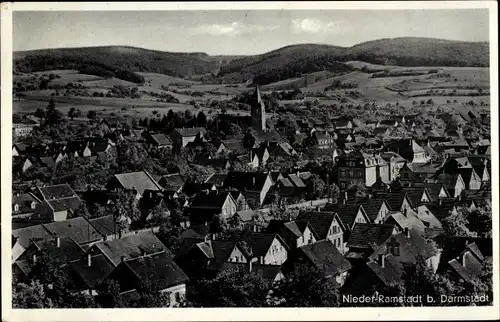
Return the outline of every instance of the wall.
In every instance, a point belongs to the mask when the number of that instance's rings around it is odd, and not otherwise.
[[[178,304],[177,299],[177,297],[184,298],[186,297],[186,286],[185,284],[181,284],[179,285],[173,286],[168,288],[161,291],[162,293],[165,292],[170,293],[170,307],[174,306],[174,305]]]
[[[302,236],[298,238],[297,239],[297,247],[301,247],[301,246],[316,242],[316,240],[313,235],[309,227],[306,227]]]
[[[228,261],[230,262],[234,262],[247,263],[247,260],[245,256],[243,256],[243,254],[238,247],[235,246],[229,256]]]
[[[272,242],[271,246],[268,251],[264,258],[264,264],[269,265],[279,265],[285,262],[287,258],[287,251],[286,249],[276,237]]]

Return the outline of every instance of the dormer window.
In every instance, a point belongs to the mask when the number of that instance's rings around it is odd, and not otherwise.
[[[36,205],[36,204],[33,200],[31,203],[31,209],[35,209]]]

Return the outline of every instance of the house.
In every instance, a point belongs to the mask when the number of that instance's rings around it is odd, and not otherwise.
[[[207,183],[215,185],[217,187],[222,187],[227,176],[227,174],[221,173],[214,173],[208,177],[204,182],[205,183]]]
[[[41,203],[42,201],[32,193],[17,193],[12,196],[12,218],[23,218],[28,217],[34,213],[37,205]]]
[[[340,119],[336,119],[332,120],[334,125],[335,129],[352,129],[353,127],[353,123],[351,120],[347,119],[339,118]]]
[[[346,229],[343,224],[338,215],[334,212],[321,211],[319,212],[302,212],[297,216],[296,221],[301,222],[307,222],[316,234],[316,239],[319,241],[324,240],[328,240],[342,253],[344,253],[344,233]]]
[[[14,240],[12,247],[12,260],[15,261],[31,246],[32,241],[43,240],[50,240],[55,238],[48,232],[43,225],[42,224],[31,226],[15,229],[12,230],[12,236]]]
[[[383,182],[389,182],[389,168],[387,162],[379,155],[368,154],[363,152],[358,151],[342,155],[337,159],[338,173],[338,182],[341,189],[347,188],[353,184],[357,183],[366,186],[372,186],[380,177]]]
[[[92,152],[89,146],[89,142],[85,140],[70,140],[72,141],[68,141],[64,149],[64,152],[68,155],[70,155],[76,157],[88,157],[92,156]]]
[[[449,198],[450,196],[447,189],[446,188],[442,183],[436,182],[438,183],[426,182],[415,182],[411,184],[411,187],[418,188],[425,188],[428,193],[428,195],[430,199],[429,203],[438,203],[440,198]]]
[[[210,156],[198,155],[192,162],[203,166],[221,170],[228,170],[231,166],[230,160],[224,157],[218,158],[213,158]]]
[[[381,198],[374,198],[368,197],[370,198],[358,198],[346,201],[346,204],[352,204],[353,206],[358,205],[362,205],[363,209],[367,215],[369,219],[367,222],[372,223],[383,223],[385,218],[391,209],[389,205],[385,199]]]
[[[395,152],[408,161],[414,164],[424,164],[429,162],[430,158],[426,150],[419,145],[412,139],[401,139],[389,143],[386,145],[385,150]]]
[[[103,240],[104,238],[86,218],[80,217],[75,217],[64,221],[60,221],[44,224],[43,223],[43,227],[55,238],[70,238],[80,245],[91,245],[98,242]]]
[[[250,223],[254,221],[258,216],[258,214],[256,211],[249,209],[245,209],[247,210],[240,210],[235,213],[232,218],[233,222],[238,223]]]
[[[218,147],[216,152],[217,154],[230,153],[240,154],[245,151],[245,148],[244,148],[242,139],[228,139],[226,140],[222,140]]]
[[[413,206],[409,198],[407,193],[403,191],[398,192],[379,193],[372,198],[384,199],[387,203],[392,211],[398,211],[405,212],[405,210],[413,208]]]
[[[350,263],[332,243],[327,240],[324,240],[302,246],[291,252],[289,257],[284,267],[284,269],[292,270],[293,266],[298,265],[310,265],[310,266],[318,269],[322,273],[324,278],[334,280],[336,285],[340,287],[343,285],[347,277],[349,271],[352,267]]]
[[[104,241],[117,239],[120,238],[123,232],[120,229],[120,227],[114,215],[105,216],[94,218],[89,219],[90,224],[98,231],[103,238]]]
[[[466,283],[473,283],[474,277],[479,277],[482,273],[484,265],[488,262],[492,260],[492,242],[491,238],[449,238],[445,240],[443,247],[443,252],[439,266],[438,272],[442,274],[447,274],[453,281],[462,281]]]
[[[391,182],[393,181],[399,176],[401,168],[405,165],[406,161],[406,160],[396,153],[394,152],[385,152],[381,154],[382,159],[384,159],[388,165],[389,177],[389,181]]]
[[[327,132],[324,132],[316,131],[312,134],[312,138],[315,145],[320,149],[330,149],[335,147],[335,142],[333,137]]]
[[[21,156],[25,155],[26,150],[29,146],[27,144],[23,143],[17,143],[12,145],[12,155],[13,157],[17,156]]]
[[[470,190],[479,190],[481,187],[481,179],[478,174],[477,174],[473,168],[459,168],[455,171],[462,177],[465,185],[465,189]]]
[[[395,211],[391,211],[385,219],[384,224],[393,225],[398,233],[406,230],[411,229],[421,235],[426,235],[426,226],[418,217],[413,210],[408,210],[405,212]]]
[[[444,185],[448,191],[450,197],[456,197],[460,195],[462,191],[466,189],[466,185],[460,174],[450,174],[444,173],[442,174],[438,174],[429,179],[430,182],[440,183]]]
[[[272,181],[269,173],[251,172],[242,172],[230,171],[224,181],[223,188],[231,190],[233,188],[241,192],[245,197],[250,207],[262,205],[268,192],[272,185]]]
[[[407,163],[400,169],[400,180],[404,185],[408,185],[415,182],[423,182],[430,178],[436,173],[438,169],[438,165],[430,164],[419,164]]]
[[[231,218],[237,212],[237,205],[230,192],[208,191],[204,192],[200,192],[196,194],[188,209],[192,222],[197,222],[201,223],[205,222],[209,222],[217,215],[221,215],[224,220]]]
[[[79,259],[70,263],[68,269],[68,274],[74,285],[71,290],[93,296],[97,295],[96,289],[108,276],[115,268],[108,259],[103,256],[102,254],[94,255],[87,253]]]
[[[148,172],[144,170],[144,171],[133,172],[127,173],[115,174],[112,179],[108,182],[107,189],[112,190],[118,189],[122,189],[128,191],[132,191],[136,194],[136,198],[140,199],[146,190],[157,191],[161,191],[162,188],[156,181]]]
[[[160,134],[149,134],[146,136],[146,140],[150,145],[151,146],[157,148],[163,148],[172,149],[173,147],[173,143],[171,139],[164,134],[162,133],[158,133]]]
[[[272,219],[269,223],[265,231],[267,233],[273,234],[277,234],[283,238],[287,245],[291,249],[295,249],[307,244],[315,243],[318,239],[318,236],[308,223],[304,221],[294,221],[278,220]]]
[[[14,138],[19,138],[28,136],[33,130],[36,127],[40,125],[40,123],[28,118],[23,118],[23,119],[17,122],[13,122],[12,125],[12,134]]]
[[[370,219],[366,213],[363,206],[359,205],[355,206],[347,204],[340,203],[338,204],[326,204],[323,210],[326,211],[335,212],[338,216],[347,234],[345,234],[344,239],[345,240],[347,236],[352,230],[356,224],[361,223],[368,223]]]
[[[383,127],[388,128],[393,127],[397,127],[399,126],[399,122],[397,120],[393,119],[388,119],[386,120],[382,120],[377,123],[376,127]]]
[[[118,239],[102,241],[92,245],[89,251],[92,255],[103,255],[115,268],[121,263],[122,259],[131,259],[150,254],[161,252],[171,253],[165,245],[150,231],[143,231],[139,232],[133,233]]]
[[[406,193],[410,202],[411,206],[414,208],[418,207],[419,205],[432,202],[430,194],[428,190],[424,187],[418,187],[413,186],[409,187],[406,187],[401,190]]]
[[[170,136],[173,144],[179,148],[185,147],[188,143],[198,141],[203,141],[206,133],[206,129],[202,127],[196,127],[192,128],[176,128]]]
[[[353,228],[346,245],[348,250],[345,256],[354,263],[358,259],[367,259],[371,255],[393,235],[397,233],[395,226],[387,224],[358,223]]]
[[[116,280],[120,285],[121,292],[139,289],[142,285],[150,283],[154,284],[162,293],[166,293],[170,295],[170,307],[178,304],[186,295],[186,283],[190,280],[187,276],[172,259],[169,253],[163,251],[130,259],[125,259],[108,275],[107,279],[112,280]]]
[[[277,234],[269,233],[253,232],[244,238],[245,241],[251,251],[250,251],[252,258],[257,258],[257,263],[263,265],[282,265],[287,259],[289,248],[285,241]]]
[[[79,197],[68,184],[60,184],[51,186],[39,187],[35,193],[42,202],[36,205],[36,212],[44,217],[54,221],[63,221],[67,219],[69,213],[76,211],[82,202]]]
[[[433,232],[437,231],[441,231],[443,227],[441,223],[437,217],[435,216],[427,205],[420,205],[414,210],[415,214],[422,223],[426,226],[426,230],[430,230]]]
[[[177,194],[181,192],[186,182],[186,180],[183,175],[177,174],[169,174],[161,177],[159,181],[159,185],[163,187],[163,191],[167,191],[173,194]]]
[[[226,263],[236,263],[248,265],[255,262],[251,257],[246,248],[236,241],[228,240],[220,240],[213,238],[211,239],[185,238],[180,245],[175,257],[176,262],[191,279],[195,279],[205,277],[212,277],[216,275],[224,269]]]
[[[377,137],[382,137],[382,138],[387,136],[391,134],[392,130],[391,128],[387,127],[375,127],[377,128],[373,129],[373,135]]]

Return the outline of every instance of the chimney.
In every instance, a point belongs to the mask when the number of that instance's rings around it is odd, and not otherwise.
[[[385,268],[385,254],[380,254],[378,255],[379,263],[379,264],[381,268]]]
[[[467,252],[465,252],[462,256],[462,265],[465,269],[466,267],[466,258]]]
[[[91,259],[91,255],[89,252],[87,255],[87,263],[88,267],[91,267],[92,260]]]
[[[257,225],[253,225],[253,232],[257,232]]]
[[[60,237],[56,237],[56,244],[57,248],[60,248]]]
[[[348,200],[348,193],[346,190],[344,193],[344,204],[345,202],[346,201]]]
[[[404,233],[405,231],[406,238],[410,238],[410,230],[407,226],[405,229],[404,227]]]
[[[442,204],[442,200],[440,197],[438,202],[441,207]]]
[[[252,179],[253,179],[253,185],[254,187],[256,183],[256,179],[254,175]]]
[[[125,262],[126,258],[126,256],[121,256],[120,259],[122,263]]]
[[[33,264],[36,264],[37,259],[36,254],[33,254]]]
[[[209,223],[205,221],[205,226],[209,225],[207,224]]]
[[[218,234],[214,233],[212,235],[212,240],[216,240],[217,235]]]
[[[259,262],[260,264],[264,264],[264,256],[260,256],[259,258]]]

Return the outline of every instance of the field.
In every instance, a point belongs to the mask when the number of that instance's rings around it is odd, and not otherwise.
[[[339,76],[327,71],[310,73],[301,77],[292,78],[262,86],[262,93],[267,94],[277,90],[290,90],[298,87],[306,96],[305,101],[318,100],[320,104],[328,105],[349,103],[355,105],[375,102],[381,106],[398,103],[406,106],[419,105],[420,101],[432,99],[435,105],[444,106],[463,110],[465,103],[472,101],[483,108],[489,108],[489,68],[451,67],[414,67],[384,66],[354,61],[347,63],[358,70]],[[58,76],[48,84],[63,87],[70,83],[77,84],[91,96],[61,95],[53,97],[57,106],[65,115],[72,106],[81,109],[84,115],[90,110],[95,110],[100,114],[115,114],[130,117],[151,117],[154,110],[164,115],[168,110],[181,111],[189,110],[193,112],[202,111],[211,116],[218,111],[204,105],[208,102],[228,100],[241,93],[252,90],[247,84],[211,84],[154,73],[140,73],[146,80],[144,85],[139,85],[115,78],[106,79],[91,75],[81,74],[73,70],[55,70],[35,73],[17,73],[14,77],[14,82],[24,84],[37,84],[43,77],[47,78],[51,73]],[[33,112],[39,107],[44,107],[57,90],[51,89],[42,90],[32,89],[24,92],[25,98],[14,99],[13,106],[14,112]],[[128,89],[138,88],[141,98],[91,97],[93,93],[102,93],[103,96],[116,86]],[[366,69],[373,71],[387,70],[390,76],[386,77],[372,77],[373,73],[367,73]],[[340,83],[356,84],[354,88],[337,88],[333,85]],[[162,95],[173,96],[178,102],[162,101]],[[245,115],[249,112],[228,109],[228,113]],[[304,104],[299,101],[282,101],[283,104]]]

